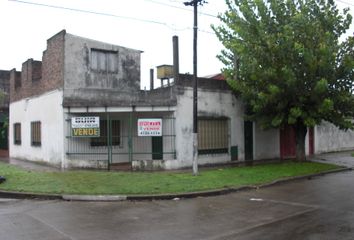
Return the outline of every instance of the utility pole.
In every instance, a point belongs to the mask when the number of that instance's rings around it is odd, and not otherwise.
[[[192,0],[189,2],[184,2],[185,7],[186,6],[193,6],[194,10],[194,14],[193,37],[193,164],[192,162],[193,168],[193,175],[198,175],[198,115],[197,117],[198,111],[198,105],[197,107],[198,99],[198,95],[197,90],[198,86],[197,67],[197,40],[198,24],[197,11],[198,5],[202,5],[207,2],[204,0]]]

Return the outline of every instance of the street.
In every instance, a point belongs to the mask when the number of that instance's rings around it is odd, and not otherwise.
[[[301,180],[254,191],[242,192],[214,197],[176,200],[172,201],[118,202],[76,202],[0,199],[0,240],[32,240],[48,239],[52,240],[81,239],[177,239],[304,239],[353,239],[354,233],[354,193],[353,188],[354,172],[350,171],[315,178],[310,180]]]

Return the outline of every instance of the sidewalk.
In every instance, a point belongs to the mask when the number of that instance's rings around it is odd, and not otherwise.
[[[307,158],[308,160],[317,162],[326,163],[330,163],[350,168],[354,168],[354,157],[351,156],[352,153],[354,153],[354,150],[350,151],[347,151],[327,153],[319,154],[311,156]],[[55,171],[53,172],[61,171],[61,169],[56,167],[43,164],[35,162],[26,161],[13,158],[5,157],[0,156],[0,161],[21,167],[25,169],[31,170],[44,171]]]
[[[354,159],[351,155],[354,151],[348,151],[344,152],[330,153],[316,155],[308,158],[308,160],[325,163],[332,163],[345,167],[343,168],[321,173],[282,179],[266,184],[258,186],[246,186],[234,188],[224,187],[226,188],[207,191],[173,194],[141,195],[60,195],[40,194],[24,193],[0,191],[0,197],[9,198],[32,199],[56,199],[74,201],[118,201],[131,200],[135,201],[148,200],[160,200],[188,198],[203,197],[210,196],[223,195],[228,193],[263,188],[291,181],[303,179],[309,179],[317,176],[351,170],[354,165]],[[6,162],[28,170],[58,172],[60,169],[36,163],[10,158],[0,158],[0,161]]]
[[[0,161],[3,162],[18,166],[24,169],[30,170],[43,171],[47,171],[56,172],[61,170],[52,166],[49,166],[47,165],[34,162],[20,160],[18,159],[6,157],[0,157]]]
[[[323,163],[328,163],[346,167],[350,168],[354,168],[354,157],[351,156],[352,153],[354,153],[354,150],[352,151],[335,152],[329,153],[325,153],[312,156],[308,158],[308,160]]]

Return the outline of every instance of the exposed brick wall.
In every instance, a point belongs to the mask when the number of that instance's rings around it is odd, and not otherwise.
[[[12,69],[10,72],[10,102],[16,101],[16,99],[22,99],[22,92],[25,92],[18,89],[20,89],[22,84],[21,81],[21,72],[16,71],[16,69]]]
[[[63,87],[64,75],[64,51],[65,29],[47,40],[47,49],[43,53],[42,61],[36,61],[32,59],[29,59],[22,64],[22,72],[17,72],[15,68],[11,71],[10,82],[10,102],[16,101],[33,96],[39,95],[48,91]]]

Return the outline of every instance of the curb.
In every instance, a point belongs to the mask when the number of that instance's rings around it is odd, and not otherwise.
[[[192,192],[186,193],[167,194],[145,195],[71,195],[67,194],[63,195],[49,194],[41,194],[21,192],[16,192],[0,191],[0,198],[25,199],[50,200],[80,201],[102,201],[100,202],[108,201],[112,202],[125,201],[142,201],[165,200],[177,200],[190,198],[205,197],[224,195],[237,192],[261,189],[298,180],[309,179],[309,180],[315,177],[327,175],[328,174],[344,172],[353,170],[353,168],[348,168],[344,167],[339,169],[331,170],[319,173],[300,176],[287,178],[260,185],[225,188],[207,191]]]
[[[4,191],[0,191],[0,198],[4,198],[21,199],[28,199],[47,200],[61,200],[63,199],[61,195],[49,194],[30,193],[24,192],[16,192]]]
[[[68,201],[123,201],[127,200],[127,196],[123,195],[62,195],[62,199]]]

